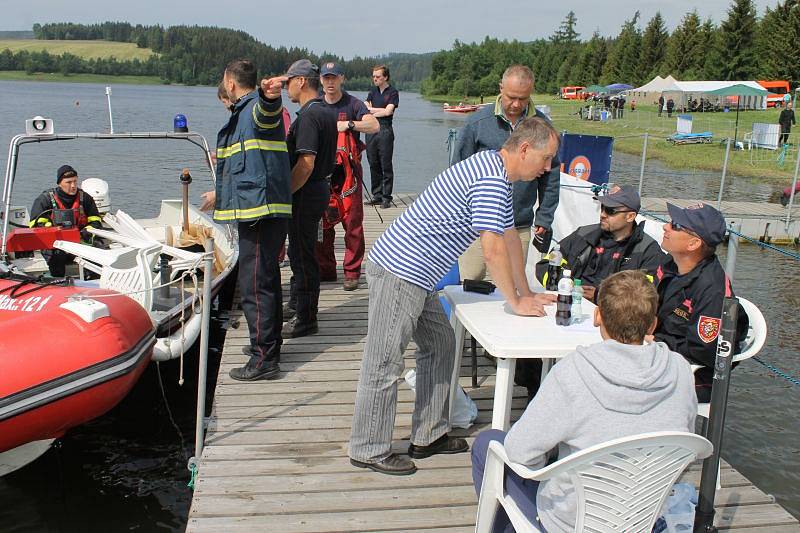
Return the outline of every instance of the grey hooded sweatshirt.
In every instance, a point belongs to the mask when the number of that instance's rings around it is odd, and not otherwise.
[[[588,347],[580,347],[556,364],[523,414],[506,436],[504,444],[509,460],[537,469],[545,465],[548,452],[557,446],[559,459],[602,442],[636,434],[660,431],[682,431],[693,432],[697,406],[692,373],[686,360],[661,342],[642,345],[626,345],[611,339]],[[536,502],[541,523],[549,533],[573,531],[576,518],[576,503],[573,485],[567,476],[560,476],[539,484]]]

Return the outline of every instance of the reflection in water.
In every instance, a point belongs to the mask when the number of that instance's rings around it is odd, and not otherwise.
[[[49,452],[41,460],[0,482],[0,531],[106,531],[111,523],[115,529],[183,530],[192,493],[185,486],[187,479],[186,462],[192,443],[181,444],[161,402],[155,369],[151,367],[129,397],[110,414],[71,432],[63,441],[63,449]],[[96,176],[110,182],[113,206],[139,216],[155,215],[158,198],[180,196],[178,177],[183,166],[188,166],[193,174],[192,197],[196,200],[211,185],[199,149],[176,142],[164,148],[153,141],[108,142],[101,153],[86,146],[90,141],[72,141],[56,147],[46,144],[24,147],[19,180],[15,187],[15,204],[29,206],[40,191],[55,186],[55,169],[66,161],[76,167],[82,178]],[[800,473],[796,467],[800,446],[800,414],[794,407],[800,398],[800,390],[751,361],[741,365],[733,373],[724,457],[796,515],[800,516]],[[796,286],[797,262],[789,258],[742,245],[733,283],[736,291],[761,307],[771,331],[760,357],[793,375],[800,375],[796,346],[800,345],[800,320],[796,314],[800,301]],[[24,120],[39,114],[55,119],[56,131],[105,131],[108,120],[103,86],[90,84],[0,82],[0,161],[5,169],[6,147],[13,135],[24,130]],[[214,87],[113,86],[114,128],[119,131],[170,130],[175,113],[186,114],[191,130],[203,133],[211,144],[228,113],[218,104]],[[467,117],[443,113],[439,105],[426,102],[414,94],[403,93],[395,119],[395,183],[397,192],[420,192],[446,165],[447,128],[459,128]],[[645,196],[717,199],[719,175],[698,173],[679,174],[650,159],[644,184]],[[192,441],[195,387],[187,382],[183,387],[167,386],[167,393],[177,421],[185,436]],[[732,176],[727,177],[725,200],[766,201],[778,186]],[[625,183],[638,183],[640,157],[615,153],[612,179]],[[176,366],[163,364],[165,380],[175,382]]]

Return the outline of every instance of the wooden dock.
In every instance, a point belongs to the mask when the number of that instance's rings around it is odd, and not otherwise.
[[[228,331],[222,357],[212,411],[187,526],[189,532],[255,531],[310,532],[416,531],[442,533],[473,532],[477,501],[472,485],[469,454],[437,456],[417,461],[419,471],[410,477],[387,476],[352,467],[346,455],[357,380],[367,328],[368,293],[362,277],[362,288],[353,292],[342,291],[341,283],[324,283],[320,299],[320,330],[317,335],[285,341],[282,352],[281,377],[275,381],[237,382],[228,377],[229,370],[246,362],[241,348],[249,343],[243,317],[239,328]],[[722,488],[716,496],[717,523],[721,529],[740,529],[748,533],[800,531],[798,521],[733,468],[724,463],[722,470]],[[470,357],[464,357],[460,382],[480,408],[477,424],[468,430],[453,431],[471,441],[477,433],[490,426],[495,368],[482,356],[479,362],[479,389],[470,388]],[[401,381],[394,438],[396,450],[405,452],[410,434],[413,392]],[[399,207],[377,211],[365,206],[365,231],[368,247],[412,199],[406,195],[395,199]],[[518,389],[515,396],[513,417],[518,417],[524,405],[525,390]],[[692,466],[683,478],[699,485],[699,465]],[[413,342],[406,353],[406,368],[414,368]],[[340,258],[344,248],[339,238],[336,251]],[[284,268],[284,282],[288,284],[289,270]]]
[[[795,205],[788,226],[786,220],[788,208],[776,203],[754,202],[721,201],[721,211],[729,224],[732,223],[739,228],[738,231],[747,237],[777,244],[787,244],[796,242],[800,235],[800,205]],[[643,212],[659,215],[667,215],[667,202],[680,207],[686,207],[702,202],[698,200],[659,198],[641,198],[641,208]],[[701,201],[716,207],[718,201],[704,200]],[[796,204],[800,202],[798,197]]]

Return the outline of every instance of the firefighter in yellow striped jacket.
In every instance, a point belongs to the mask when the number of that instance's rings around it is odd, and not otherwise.
[[[220,222],[237,224],[239,239],[239,284],[243,309],[249,328],[250,346],[244,349],[249,358],[245,366],[231,370],[230,374],[233,379],[248,381],[275,378],[279,373],[282,319],[282,296],[278,254],[286,238],[292,203],[290,188],[291,171],[285,136],[281,95],[281,78],[263,79],[258,87],[255,66],[249,60],[235,60],[227,65],[223,79],[223,84],[233,104],[230,119],[218,134],[214,220]]]

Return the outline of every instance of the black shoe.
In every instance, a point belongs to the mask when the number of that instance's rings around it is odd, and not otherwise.
[[[358,461],[351,458],[350,463],[355,467],[370,469],[376,472],[391,475],[410,475],[415,473],[417,469],[414,463],[410,460],[396,454],[391,454],[382,461],[375,463],[367,463]]]
[[[287,321],[293,318],[296,314],[296,309],[292,307],[287,303],[286,302],[283,306],[282,310],[283,320]]]
[[[245,366],[232,369],[229,373],[230,377],[239,381],[252,381],[264,379],[272,379],[278,376],[280,372],[278,361],[261,361],[259,364],[258,359],[251,358]]]
[[[368,205],[378,205],[382,204],[382,199],[380,198],[374,197],[374,198],[368,201],[367,204]]]
[[[469,447],[465,439],[457,438],[451,438],[446,434],[441,437],[429,445],[425,446],[418,446],[411,443],[408,450],[409,456],[415,459],[423,459],[438,454],[454,454],[467,452]]]
[[[311,322],[301,322],[298,316],[295,316],[285,324],[282,330],[282,338],[296,338],[314,334],[318,332],[318,323],[316,320]]]
[[[384,209],[386,209],[392,207],[392,203],[391,200],[384,200],[381,204],[381,208]]]

